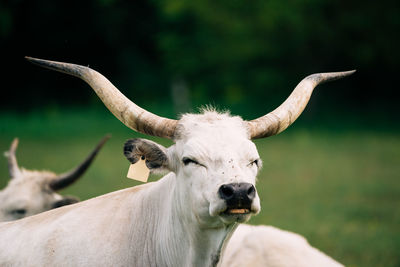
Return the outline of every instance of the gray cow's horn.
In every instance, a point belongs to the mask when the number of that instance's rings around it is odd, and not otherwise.
[[[55,190],[59,190],[71,184],[77,180],[88,168],[106,141],[111,137],[110,135],[106,135],[97,145],[95,148],[85,160],[78,166],[74,169],[66,173],[62,174],[51,180],[49,185],[51,189]]]
[[[21,173],[21,172],[18,165],[15,153],[18,146],[18,142],[19,142],[18,138],[15,138],[11,144],[9,151],[5,152],[5,156],[7,157],[8,161],[8,166],[10,177],[11,178],[19,177]]]
[[[122,122],[128,127],[134,130],[145,134],[172,139],[174,134],[177,123],[177,121],[166,118],[160,117],[141,108],[124,96],[111,82],[98,72],[86,67],[78,65],[26,57],[26,59],[40,66],[75,76],[84,80],[90,85],[109,110]]]
[[[324,73],[314,74],[307,77],[301,81],[286,100],[277,108],[273,111],[257,119],[247,122],[250,138],[253,139],[261,138],[275,135],[283,131],[293,123],[301,114],[306,106],[315,87],[319,84],[326,82],[331,81],[345,77],[354,73],[355,69],[351,71],[341,72]]]

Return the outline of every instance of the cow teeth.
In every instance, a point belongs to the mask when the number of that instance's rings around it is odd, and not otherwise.
[[[231,209],[227,210],[227,213],[234,214],[244,214],[249,212],[249,210],[247,209]]]

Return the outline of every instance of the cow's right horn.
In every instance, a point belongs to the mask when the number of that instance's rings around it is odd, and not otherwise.
[[[177,122],[176,120],[160,117],[141,108],[127,98],[106,78],[98,72],[87,67],[73,64],[58,62],[26,57],[29,61],[43,67],[61,72],[75,76],[84,80],[90,85],[109,110],[122,122],[128,127],[134,130],[145,134],[172,139],[173,138]]]
[[[278,134],[283,131],[288,127],[300,116],[307,104],[315,87],[319,84],[330,81],[336,80],[353,74],[355,70],[350,71],[325,73],[320,73],[311,75],[303,79],[296,87],[291,94],[279,107],[265,115],[256,119],[246,122],[249,130],[249,137],[252,139],[267,137]]]

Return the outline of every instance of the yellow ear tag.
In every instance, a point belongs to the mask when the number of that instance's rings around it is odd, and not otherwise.
[[[128,178],[136,180],[143,182],[147,182],[149,175],[150,171],[146,165],[145,163],[145,159],[143,156],[140,160],[135,163],[130,165],[130,167],[127,176]]]

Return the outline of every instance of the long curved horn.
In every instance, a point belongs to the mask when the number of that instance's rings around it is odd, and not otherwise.
[[[261,138],[275,135],[283,131],[295,121],[300,115],[306,106],[314,89],[318,84],[339,79],[353,74],[355,70],[354,71],[323,73],[313,74],[303,79],[296,87],[287,99],[277,108],[273,111],[265,115],[254,120],[248,121],[247,124],[249,131],[250,138],[253,139]]]
[[[71,184],[76,181],[79,177],[81,177],[91,164],[94,159],[106,141],[111,137],[110,135],[106,135],[97,145],[93,151],[90,154],[79,166],[72,170],[66,173],[62,174],[51,180],[49,185],[51,189],[55,190],[59,190]]]
[[[108,80],[98,72],[87,67],[73,64],[58,62],[26,57],[27,60],[40,66],[75,76],[82,79],[90,85],[109,110],[122,122],[128,127],[134,130],[145,134],[172,139],[174,134],[177,123],[177,121],[161,117],[147,111],[138,106],[127,98]]]
[[[7,157],[8,161],[8,168],[10,176],[11,179],[20,176],[21,172],[18,165],[15,153],[18,146],[19,140],[18,138],[15,138],[11,144],[9,151],[7,151],[3,154]]]

